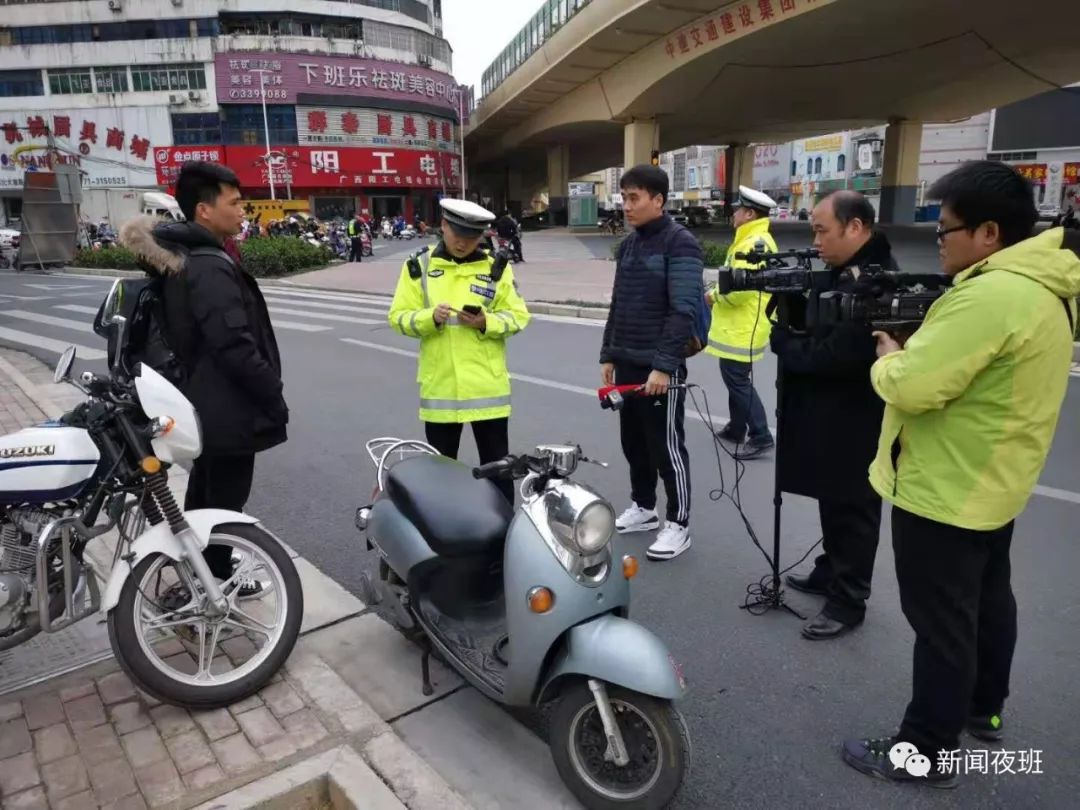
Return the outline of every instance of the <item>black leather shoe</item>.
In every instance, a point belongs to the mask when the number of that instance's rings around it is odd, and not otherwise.
[[[826,588],[814,581],[812,575],[804,576],[789,574],[785,578],[785,582],[791,587],[799,591],[813,595],[826,596]]]
[[[829,617],[821,612],[817,617],[806,623],[801,630],[803,636],[810,640],[826,640],[840,637],[854,630],[857,625],[851,625]]]

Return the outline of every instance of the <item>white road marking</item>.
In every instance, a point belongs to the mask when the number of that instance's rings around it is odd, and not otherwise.
[[[310,312],[309,311],[289,308],[273,307],[268,307],[271,313],[296,316],[300,316],[313,319],[333,321],[363,325],[385,324],[385,319],[370,319],[358,318],[349,316]]]
[[[294,288],[263,286],[262,289],[266,295],[280,295],[290,298],[304,298],[318,300],[336,301],[382,305],[388,309],[392,299],[388,296],[383,297],[363,294],[302,291]]]
[[[52,308],[57,309],[85,314],[96,315],[99,307],[91,307],[83,305],[71,304],[65,305],[57,305]]]
[[[91,322],[56,317],[38,313],[20,310],[0,310],[0,315],[67,329],[84,332],[93,333],[93,328]]]
[[[338,304],[310,301],[298,301],[281,298],[271,297],[266,297],[267,304],[280,305],[303,306],[321,309],[328,309],[338,311],[352,312],[357,314],[381,316],[385,318],[388,308],[383,310],[369,309],[342,304]]]
[[[70,290],[85,289],[91,285],[50,284],[24,283],[22,286],[45,291],[64,290]]]
[[[280,329],[312,333],[328,331],[334,328],[330,326],[308,324],[291,321],[272,319],[272,324],[275,329]]]
[[[544,387],[597,398],[596,389],[573,385],[553,380],[526,375],[510,373],[511,379]],[[343,342],[378,351],[417,359],[418,352],[350,338],[340,338]],[[1080,504],[1080,493],[1038,485],[1033,490],[1034,494],[1053,499]],[[686,417],[703,423],[707,420],[695,411],[687,393]],[[729,418],[726,414],[713,414],[712,421],[714,428],[722,428]],[[774,425],[769,425],[775,436],[776,429]],[[703,404],[699,399],[699,406]]]
[[[0,326],[0,340],[5,340],[15,343],[48,350],[57,354],[62,354],[70,345],[75,345],[78,355],[81,359],[92,360],[105,359],[107,353],[101,350],[67,342],[52,339]]]

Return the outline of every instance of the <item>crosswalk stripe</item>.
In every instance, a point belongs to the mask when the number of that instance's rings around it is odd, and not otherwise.
[[[388,308],[392,298],[388,296],[383,297],[367,294],[312,292],[300,290],[294,287],[275,287],[268,286],[262,287],[264,294],[275,295],[281,295],[291,298],[305,298],[319,300],[337,301],[381,305]]]
[[[92,323],[66,318],[61,318],[38,313],[20,310],[0,310],[0,315],[37,323],[84,332],[93,333]]]
[[[96,315],[98,308],[81,305],[71,304],[65,305],[57,305],[52,308],[56,309],[86,314]]]
[[[328,331],[334,327],[288,321],[273,319],[272,324],[275,329],[280,329],[312,333]]]
[[[68,290],[85,289],[91,285],[50,284],[24,283],[23,286],[26,287],[45,291],[64,290]]]
[[[276,307],[269,307],[269,311],[272,313],[285,315],[298,316],[320,320],[325,320],[364,325],[384,324],[386,320],[380,319],[376,320],[324,313],[311,312],[297,309]]]
[[[62,354],[70,345],[75,345],[79,357],[88,360],[105,359],[106,355],[104,351],[64,341],[55,340],[37,335],[0,326],[0,340],[5,340],[15,343],[48,350],[57,354]]]
[[[266,297],[267,304],[299,306],[300,305],[313,308],[350,312],[366,315],[386,316],[387,309],[378,310],[352,306],[344,304],[338,304],[319,302],[295,301],[284,299]]]

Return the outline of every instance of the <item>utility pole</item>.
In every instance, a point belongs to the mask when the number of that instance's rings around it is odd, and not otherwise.
[[[255,69],[250,72],[257,72],[260,76],[260,94],[264,124],[264,130],[266,154],[265,158],[268,171],[268,177],[271,200],[276,200],[274,177],[274,169],[272,161],[267,109],[266,104],[265,76],[269,71],[264,69]]]
[[[461,174],[461,199],[466,199],[466,171],[465,156],[464,133],[465,122],[464,119],[464,90],[459,91],[459,126],[460,148]]]

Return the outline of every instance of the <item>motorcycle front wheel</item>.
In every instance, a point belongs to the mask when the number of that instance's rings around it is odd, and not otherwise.
[[[689,770],[691,753],[689,736],[683,718],[670,702],[608,684],[606,688],[609,701],[625,743],[629,760],[627,765],[619,766],[607,755],[608,744],[594,695],[583,680],[564,692],[553,712],[549,728],[549,744],[556,767],[565,784],[588,810],[657,810],[668,806],[678,792]]]
[[[227,524],[215,527],[209,544],[230,547],[234,574],[221,585],[228,604],[224,616],[207,615],[207,597],[189,565],[159,554],[150,555],[137,564],[124,584],[118,603],[107,616],[112,649],[125,672],[146,692],[164,702],[192,709],[220,708],[242,700],[261,689],[285,662],[298,637],[303,615],[303,594],[299,575],[285,548],[258,525]]]

